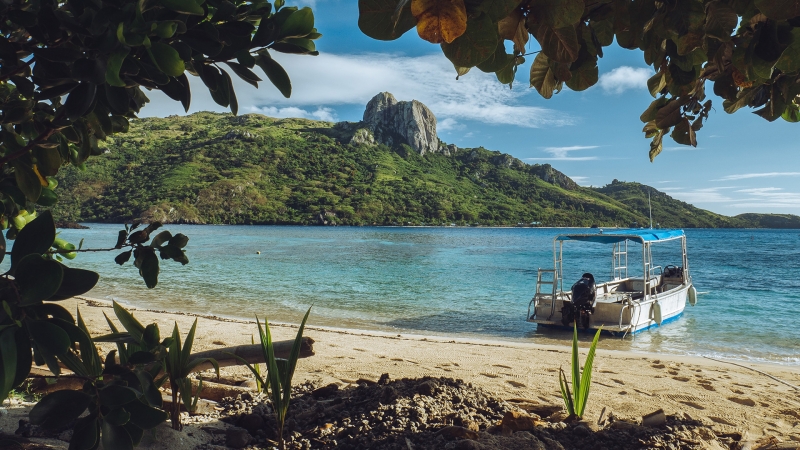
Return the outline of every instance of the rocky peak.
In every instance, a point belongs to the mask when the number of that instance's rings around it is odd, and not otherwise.
[[[367,105],[363,118],[363,125],[372,133],[375,142],[391,146],[402,144],[407,144],[422,155],[428,152],[440,152],[440,145],[436,130],[436,118],[429,108],[417,100],[407,101],[398,101],[391,93],[382,92],[371,99]],[[362,136],[358,139],[362,142],[366,140]]]
[[[541,165],[537,164],[530,167],[530,172],[547,182],[558,186],[564,189],[569,190],[577,189],[579,186],[573,180],[563,173],[555,169],[549,164],[545,164]]]

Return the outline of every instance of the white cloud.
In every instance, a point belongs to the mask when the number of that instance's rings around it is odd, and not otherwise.
[[[466,128],[466,126],[451,117],[447,117],[437,123],[437,131],[441,132],[444,131],[462,130]]]
[[[241,112],[255,109],[296,107],[301,108],[324,106],[328,108],[340,105],[365,105],[377,93],[387,91],[393,93],[398,100],[416,99],[427,105],[440,120],[472,120],[494,125],[511,125],[529,128],[563,126],[575,123],[575,118],[566,113],[550,109],[520,103],[534,90],[526,89],[511,90],[497,81],[494,75],[474,70],[457,80],[451,63],[440,54],[416,57],[382,53],[365,54],[322,54],[316,57],[278,54],[274,55],[287,71],[292,81],[292,98],[286,99],[266,80],[256,89],[233,76]],[[162,116],[184,113],[178,104],[159,92],[147,92],[153,103],[143,109],[144,114]],[[193,91],[191,112],[207,110],[222,111],[226,109],[215,104],[199,78],[189,76]]]
[[[549,153],[552,157],[540,157],[526,158],[526,160],[533,161],[581,161],[596,160],[599,158],[595,156],[589,156],[577,157],[569,156],[569,152],[594,149],[600,146],[566,146],[564,147],[547,147],[543,149],[544,152]]]
[[[759,188],[753,188],[737,190],[736,192],[747,195],[742,199],[738,199],[732,206],[738,208],[797,208],[800,203],[800,193],[796,192],[786,192],[784,189],[775,187],[763,187]]]
[[[734,187],[715,187],[713,188],[706,188],[687,190],[680,188],[662,188],[661,190],[673,197],[685,202],[692,204],[705,203],[725,203],[735,201],[735,199],[721,191],[730,189],[734,189]]]
[[[576,182],[576,183],[580,185],[585,186],[587,185],[587,181],[591,178],[587,176],[569,176],[569,178]]]
[[[251,106],[249,108],[250,112],[262,114],[272,117],[281,118],[305,118],[330,122],[336,122],[338,119],[334,110],[327,107],[318,107],[316,110],[312,111],[293,106],[280,108],[271,106],[259,107]]]
[[[647,81],[653,74],[653,70],[646,68],[636,68],[628,66],[621,66],[601,75],[599,81],[599,85],[606,93],[615,94],[620,94],[627,90],[634,89],[646,89],[647,85]]]
[[[770,178],[788,176],[800,176],[800,172],[770,172],[766,173],[756,173],[736,174],[723,177],[712,181],[727,181],[747,179],[756,178]]]
[[[679,146],[667,147],[663,148],[664,151],[696,151],[701,149],[701,147],[696,147],[681,145],[683,146]]]

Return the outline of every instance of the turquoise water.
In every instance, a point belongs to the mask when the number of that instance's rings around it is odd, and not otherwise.
[[[189,235],[189,266],[163,261],[158,287],[148,291],[131,263],[121,267],[113,263],[114,253],[84,253],[72,264],[101,272],[101,281],[89,296],[120,301],[139,307],[249,318],[257,314],[275,321],[298,322],[308,305],[314,304],[310,324],[419,334],[470,336],[519,342],[565,343],[571,332],[539,328],[525,321],[527,305],[534,292],[537,267],[552,267],[552,238],[565,230],[550,229],[293,227],[267,226],[169,226],[164,229]],[[690,267],[697,290],[701,293],[697,307],[689,307],[678,321],[638,334],[635,339],[603,338],[600,347],[626,350],[712,356],[787,364],[800,364],[800,230],[687,230]],[[611,247],[596,244],[574,243],[565,247],[566,285],[588,270],[601,280],[610,276]],[[120,226],[92,224],[89,230],[64,230],[61,236],[75,242],[84,237],[84,248],[112,247]],[[678,243],[654,249],[654,263],[664,265],[680,261]],[[631,245],[631,274],[640,273],[640,247]]]

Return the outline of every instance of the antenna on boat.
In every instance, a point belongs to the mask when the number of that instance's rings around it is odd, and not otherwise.
[[[648,201],[649,211],[650,225],[650,229],[654,228],[653,227],[652,216],[652,207],[651,202],[650,191],[648,191]]]

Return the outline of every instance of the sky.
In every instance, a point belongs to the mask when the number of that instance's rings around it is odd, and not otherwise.
[[[600,83],[580,93],[566,88],[546,101],[529,85],[528,72],[533,56],[519,69],[512,89],[499,83],[494,76],[474,69],[457,80],[452,64],[444,57],[439,46],[421,40],[413,29],[394,42],[376,41],[362,34],[357,26],[358,12],[356,0],[287,0],[287,5],[311,6],[316,16],[315,26],[324,36],[316,41],[320,56],[271,54],[288,71],[293,87],[291,99],[285,99],[265,78],[257,90],[234,76],[240,114],[259,113],[274,117],[302,117],[328,121],[360,121],[367,101],[379,92],[390,91],[399,101],[416,99],[427,105],[437,117],[439,139],[463,147],[481,147],[509,154],[529,164],[550,164],[584,186],[604,186],[613,180],[641,182],[701,208],[728,215],[750,212],[800,214],[800,154],[796,145],[800,124],[791,124],[779,119],[772,124],[744,109],[732,115],[723,112],[721,99],[707,89],[714,106],[704,128],[699,132],[697,148],[678,145],[665,137],[664,150],[651,164],[648,157],[649,140],[644,138],[639,117],[653,99],[646,88],[646,80],[655,72],[645,65],[642,52],[622,49],[613,44],[599,62]],[[157,92],[147,92],[152,102],[142,110],[144,117],[186,114],[180,104]],[[189,76],[193,97],[189,112],[226,110],[215,104],[199,78]],[[528,51],[539,51],[538,43],[531,38]]]

